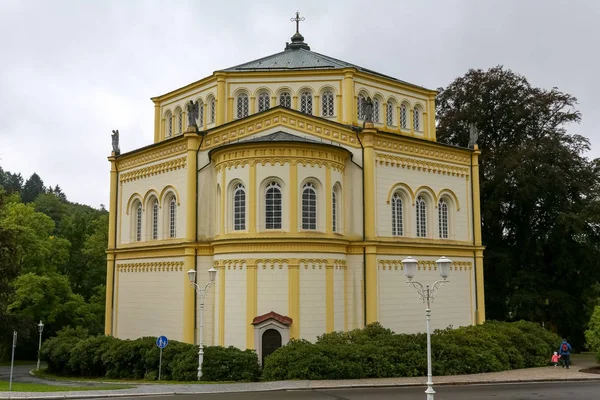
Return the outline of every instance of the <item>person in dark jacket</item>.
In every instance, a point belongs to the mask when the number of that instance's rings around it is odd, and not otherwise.
[[[570,359],[570,353],[572,349],[571,345],[568,343],[566,339],[563,339],[562,342],[559,347],[559,353],[563,368],[565,368],[569,369]]]

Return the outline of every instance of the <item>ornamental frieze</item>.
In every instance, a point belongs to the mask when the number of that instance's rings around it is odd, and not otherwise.
[[[157,164],[121,174],[119,179],[121,183],[145,178],[149,176],[157,175],[186,167],[187,161],[187,157],[182,157]]]
[[[432,161],[392,155],[384,153],[376,153],[376,162],[380,164],[380,165],[393,166],[400,168],[404,168],[423,171],[431,173],[435,173],[454,176],[464,177],[468,178],[470,171],[468,167],[464,167]]]

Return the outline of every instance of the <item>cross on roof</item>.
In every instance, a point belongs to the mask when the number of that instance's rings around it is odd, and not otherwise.
[[[296,12],[296,16],[294,19],[294,17],[289,20],[292,22],[296,22],[296,33],[299,34],[299,23],[300,21],[304,21],[305,19],[304,17],[300,17],[299,14],[299,12]]]

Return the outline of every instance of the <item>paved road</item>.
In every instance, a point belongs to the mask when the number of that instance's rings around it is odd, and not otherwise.
[[[588,400],[598,400],[600,391],[600,381],[593,382],[574,382],[523,384],[450,386],[440,386],[436,388],[436,400],[464,400],[468,399],[485,400],[563,400],[567,399]],[[414,400],[423,400],[425,396],[423,387],[412,387],[408,388],[345,389],[305,391],[286,391],[189,395],[177,395],[176,400],[302,400]],[[165,396],[158,397],[144,397],[144,400],[165,400]],[[123,398],[130,400],[139,400],[139,398]]]
[[[38,378],[29,374],[29,371],[36,368],[35,363],[30,365],[15,365],[13,371],[13,382],[41,384],[60,386],[97,386],[98,384],[93,383],[52,381]],[[10,381],[10,366],[0,366],[0,381]]]

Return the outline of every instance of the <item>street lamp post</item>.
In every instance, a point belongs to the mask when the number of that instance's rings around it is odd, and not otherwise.
[[[202,367],[204,351],[203,348],[203,323],[204,301],[210,288],[214,283],[217,271],[213,266],[208,270],[209,274],[209,282],[203,287],[202,287],[195,283],[196,277],[196,271],[192,269],[187,272],[190,283],[195,289],[197,295],[200,302],[200,317],[199,328],[200,332],[199,345],[199,356],[198,375],[198,380],[200,380],[202,376]]]
[[[39,338],[38,355],[37,366],[37,370],[41,369],[40,368],[40,356],[41,350],[42,334],[44,326],[44,325],[40,319],[39,325],[38,323]]]
[[[435,282],[431,285],[424,285],[418,282],[412,280],[416,273],[418,261],[411,257],[405,258],[402,262],[407,282],[415,288],[423,301],[426,305],[426,318],[427,340],[427,388],[425,392],[427,396],[426,400],[434,400],[435,392],[433,388],[432,375],[431,344],[430,319],[431,311],[431,304],[435,298],[435,296],[440,287],[449,282],[447,279],[449,274],[452,261],[444,256],[436,261],[437,268],[442,279]]]

